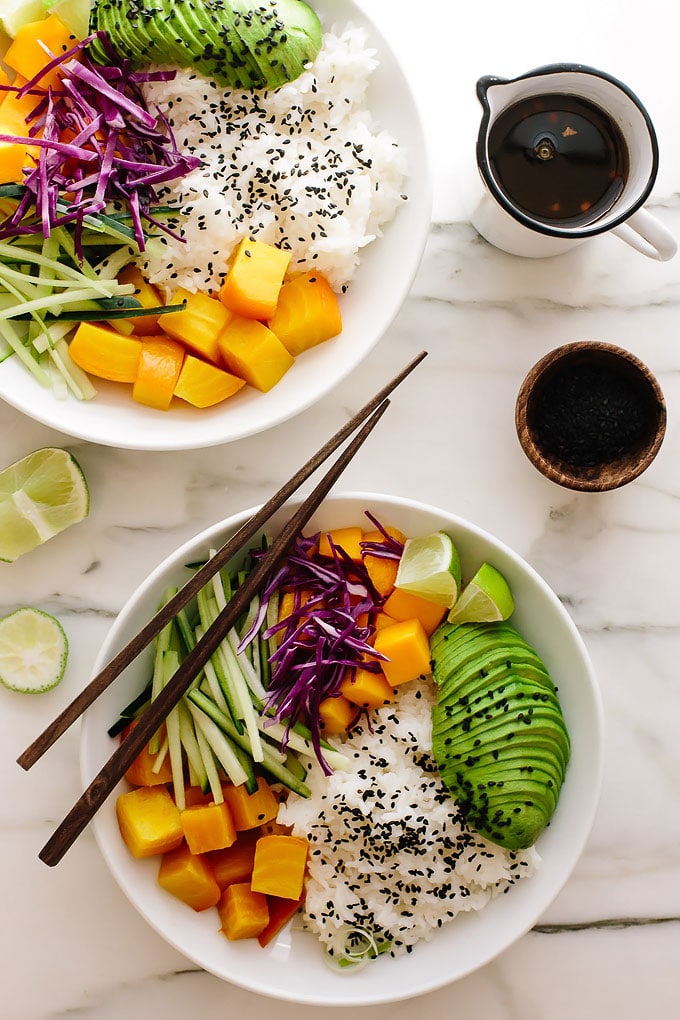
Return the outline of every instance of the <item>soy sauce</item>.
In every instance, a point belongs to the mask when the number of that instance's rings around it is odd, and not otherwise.
[[[584,98],[566,94],[547,94],[519,101],[500,114],[489,133],[489,159],[492,172],[500,188],[514,205],[534,219],[562,226],[581,226],[594,221],[610,209],[624,189],[629,169],[628,150],[620,129],[599,107]]]

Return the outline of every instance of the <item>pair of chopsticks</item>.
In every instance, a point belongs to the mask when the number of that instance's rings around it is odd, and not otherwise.
[[[427,355],[424,350],[378,392],[307,461],[290,480],[241,527],[187,582],[161,609],[109,662],[16,760],[25,769],[30,769],[181,609],[186,606],[211,577],[239,551],[306,480],[356,431],[355,436],[281,530],[268,550],[179,667],[168,683],[141,716],[54,832],[38,855],[48,866],[57,865],[122,778],[134,760],[190,686],[193,680],[213,654],[271,571],[282,559],[296,536],[304,527],[372,431],[389,405],[388,397]]]

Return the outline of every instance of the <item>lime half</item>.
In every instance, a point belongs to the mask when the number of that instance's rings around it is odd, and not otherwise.
[[[406,540],[394,586],[435,603],[450,608],[456,601],[461,581],[461,568],[458,553],[450,536],[444,532],[437,532],[425,537]]]
[[[62,626],[55,618],[44,612],[33,608],[21,608],[0,620],[0,681],[10,689],[24,693],[40,693],[55,687],[63,677],[68,655],[68,642]]]
[[[31,454],[0,472],[0,560],[12,562],[24,553],[40,545],[69,526],[83,520],[89,512],[89,490],[81,468],[73,456],[66,450],[55,448],[44,448]]]
[[[514,600],[509,586],[503,575],[489,563],[484,563],[466,586],[448,616],[449,623],[479,623],[499,621],[508,619],[514,610]]]

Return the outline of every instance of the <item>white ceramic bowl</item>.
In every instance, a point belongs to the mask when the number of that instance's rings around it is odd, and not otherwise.
[[[263,394],[249,387],[215,408],[199,410],[175,400],[170,411],[162,412],[134,403],[127,387],[94,380],[99,394],[92,401],[58,400],[43,389],[14,357],[0,364],[0,398],[34,419],[61,432],[100,444],[130,449],[171,450],[200,448],[229,442],[267,429],[292,417],[314,404],[355,368],[381,338],[400,309],[418,269],[429,226],[431,211],[431,192],[424,142],[417,107],[401,68],[381,33],[352,0],[313,0],[325,27],[352,25],[365,27],[368,42],[376,51],[379,64],[372,77],[367,102],[377,121],[399,141],[409,155],[410,176],[405,186],[409,197],[382,235],[365,248],[354,280],[341,301],[343,328],[341,335],[303,354],[271,392]]]
[[[451,534],[461,554],[464,576],[469,578],[482,561],[489,560],[507,577],[517,601],[513,622],[544,658],[559,692],[572,743],[572,756],[555,816],[536,844],[543,860],[540,870],[476,914],[460,916],[399,961],[381,957],[357,973],[336,973],[325,964],[319,942],[309,933],[287,930],[265,951],[254,941],[230,942],[218,933],[214,910],[197,914],[156,885],[157,860],[135,861],[120,838],[115,815],[115,795],[108,799],[92,823],[100,849],[117,882],[139,912],[171,944],[202,968],[235,984],[269,996],[309,1004],[354,1006],[399,1000],[425,993],[458,979],[492,960],[535,924],[567,880],[582,851],[592,823],[598,799],[602,767],[602,712],[597,684],[585,647],[574,625],[559,600],[537,573],[508,547],[470,523],[438,509],[403,499],[361,493],[333,496],[319,510],[306,530],[365,522],[364,511],[369,508],[383,523],[396,525],[411,537],[443,529]],[[98,655],[97,672],[154,612],[164,587],[184,581],[186,563],[197,560],[235,531],[252,510],[209,528],[172,554],[150,576],[125,605]],[[131,665],[85,715],[82,728],[81,769],[83,784],[87,786],[115,748],[106,731],[126,703],[141,689],[149,674],[149,653]],[[273,531],[283,518],[284,511],[272,520]]]

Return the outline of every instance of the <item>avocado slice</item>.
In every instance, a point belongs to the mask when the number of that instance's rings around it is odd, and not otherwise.
[[[222,87],[233,89],[274,89],[298,77],[319,52],[322,44],[322,26],[317,14],[302,0],[186,0],[95,0],[90,19],[91,31],[105,30],[117,51],[138,67],[152,62],[176,64],[181,67],[193,67]],[[103,63],[108,59],[99,41],[95,40],[90,48],[94,58]]]
[[[322,42],[322,27],[317,14],[302,0],[270,0],[268,5],[263,3],[256,6],[246,0],[231,0],[234,13],[234,26],[244,45],[252,55],[258,67],[261,77],[261,87],[274,89],[300,76],[306,67],[320,51]]]
[[[444,621],[430,639],[437,699],[432,711],[434,757],[443,782],[456,799],[467,822],[487,838],[509,849],[522,849],[534,843],[554,814],[569,760],[571,745],[555,687],[540,656],[508,623],[451,625]]]

